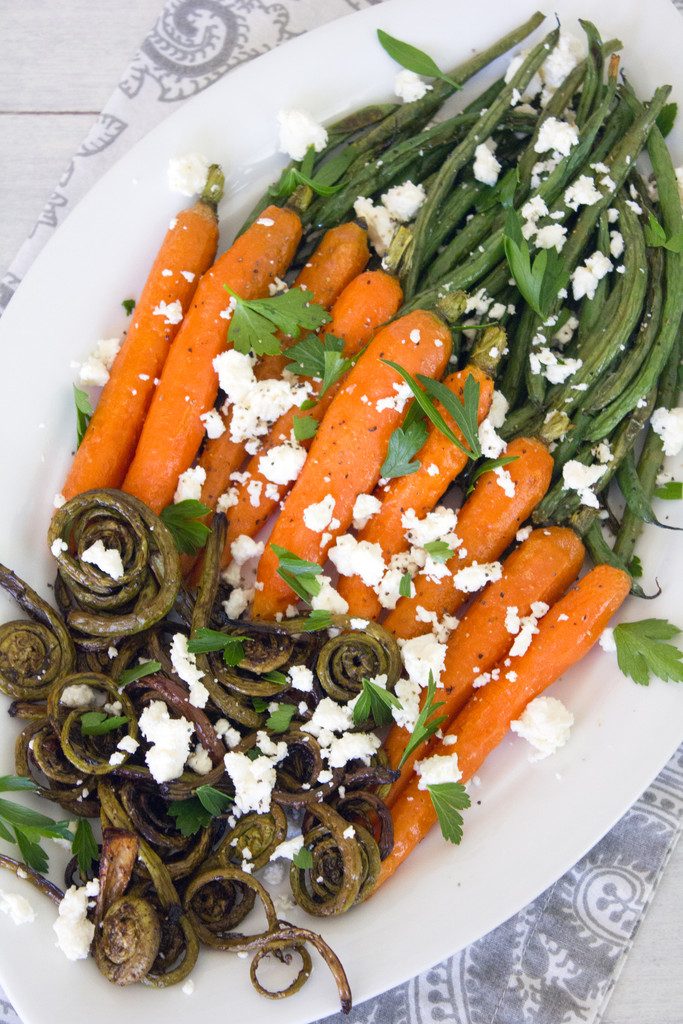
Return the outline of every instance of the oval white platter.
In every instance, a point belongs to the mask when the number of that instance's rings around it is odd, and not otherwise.
[[[317,29],[242,67],[179,108],[110,170],[71,214],[35,262],[0,323],[0,457],[3,499],[0,505],[0,558],[45,594],[55,569],[44,542],[53,496],[60,488],[74,440],[71,360],[83,360],[95,340],[125,329],[121,299],[138,294],[159,240],[179,201],[165,187],[168,157],[197,149],[228,168],[227,198],[221,209],[224,245],[257,194],[283,163],[274,153],[276,113],[281,107],[300,106],[325,122],[367,102],[390,97],[395,67],[374,40],[378,26],[429,51],[445,67],[450,67],[527,18],[533,10],[527,0],[492,0],[472,6],[445,0],[393,0]],[[648,785],[683,738],[683,696],[677,687],[656,683],[644,690],[619,675],[614,657],[596,650],[552,689],[573,711],[576,721],[569,744],[551,759],[531,766],[526,744],[510,736],[484,766],[461,846],[454,849],[433,833],[389,884],[369,902],[338,920],[314,922],[344,961],[357,1003],[397,984],[479,938],[521,908],[580,858],[611,826]],[[248,961],[203,951],[193,975],[195,991],[191,998],[176,990],[114,989],[101,978],[93,963],[69,963],[55,946],[54,909],[35,894],[36,924],[18,928],[0,914],[0,980],[26,1024],[66,1024],[94,1013],[99,1024],[118,1024],[123,1018],[163,1024],[189,1012],[195,1017],[227,1013],[231,1020],[299,1024],[333,1013],[338,1007],[332,979],[320,964],[300,995],[275,1004],[257,997],[248,981]],[[668,0],[650,0],[646,14],[640,0],[603,0],[598,12],[583,0],[554,0],[564,27],[578,33],[577,17],[594,17],[603,35],[624,40],[624,68],[642,97],[666,81],[683,100],[683,21]],[[624,620],[656,615],[678,621],[683,600],[683,559],[674,553],[677,535],[649,529],[640,546],[648,587],[659,577],[663,595],[648,605],[631,599],[621,613]],[[0,713],[0,774],[11,771],[16,723]],[[501,74],[505,59],[477,78],[464,92],[466,98]],[[670,141],[678,164],[683,159],[681,117]],[[0,603],[0,622],[16,614],[4,597]],[[56,880],[65,855],[56,848],[52,858]],[[18,887],[7,875],[0,884],[14,892]],[[676,515],[669,502],[659,515]]]

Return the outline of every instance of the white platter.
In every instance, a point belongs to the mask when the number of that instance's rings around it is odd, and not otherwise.
[[[159,239],[179,203],[164,184],[168,157],[192,150],[202,151],[229,169],[226,201],[221,210],[225,240],[282,161],[273,155],[276,111],[284,106],[302,106],[326,121],[369,101],[388,98],[395,69],[374,40],[378,26],[425,48],[448,68],[527,18],[533,9],[527,0],[491,0],[470,7],[447,0],[393,0],[320,28],[239,69],[182,106],[113,167],[68,218],[34,264],[0,323],[0,558],[44,593],[55,569],[44,542],[53,497],[64,477],[74,434],[70,361],[85,358],[94,340],[124,329],[121,298],[138,294]],[[550,885],[605,833],[652,780],[683,738],[683,699],[679,688],[656,683],[644,690],[620,676],[613,657],[596,650],[552,689],[574,712],[576,723],[569,744],[550,760],[530,766],[525,743],[510,737],[480,771],[479,804],[467,813],[465,840],[454,850],[433,833],[395,877],[367,904],[338,920],[321,923],[321,930],[346,965],[356,1002],[390,988],[487,933]],[[101,978],[93,963],[68,963],[54,944],[54,907],[32,895],[39,914],[35,925],[18,928],[0,914],[0,981],[26,1024],[66,1024],[94,1013],[99,1024],[119,1024],[122,1018],[162,1024],[191,1012],[195,1017],[227,1013],[232,1021],[302,1024],[337,1010],[336,993],[326,969],[318,967],[308,985],[293,999],[271,1004],[255,995],[248,981],[248,962],[204,951],[193,974],[195,992],[189,1001],[179,990],[114,989]],[[579,16],[595,17],[604,38],[619,36],[624,42],[624,68],[644,98],[661,82],[672,82],[677,99],[683,100],[683,20],[667,0],[603,0],[597,12],[584,0],[555,0],[553,7],[572,32]],[[651,585],[656,575],[665,587],[660,598],[646,606],[631,599],[621,613],[626,620],[655,615],[679,621],[683,596],[683,557],[673,555],[678,535],[649,530],[639,549]],[[12,748],[17,726],[0,713],[0,775],[13,769]],[[683,158],[681,117],[669,140],[679,164]],[[474,82],[478,92],[504,65],[501,61]],[[4,597],[0,602],[0,622],[16,614]],[[0,886],[16,892],[14,879],[4,876]],[[673,515],[670,502],[660,515]]]

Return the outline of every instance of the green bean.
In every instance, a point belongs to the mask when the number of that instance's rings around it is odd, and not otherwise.
[[[629,351],[606,380],[597,382],[586,405],[586,410],[593,412],[605,407],[617,398],[636,375],[644,363],[656,339],[660,327],[663,301],[662,284],[664,262],[663,251],[659,248],[649,251],[649,282],[644,314],[639,330]]]
[[[658,475],[662,467],[664,456],[661,439],[649,426],[638,463],[638,474],[640,490],[644,499],[649,502],[654,492]],[[627,506],[614,547],[615,553],[626,562],[630,561],[637,541],[645,523],[639,514]],[[670,408],[676,401],[679,389],[678,384],[678,374],[681,345],[680,339],[670,356],[659,383],[657,402],[658,407]]]
[[[557,386],[552,390],[549,401],[549,407],[570,412],[585,401],[585,390],[576,390],[584,385],[599,385],[599,377],[617,358],[624,339],[628,338],[639,321],[647,287],[647,277],[644,271],[646,263],[646,253],[643,233],[637,218],[628,205],[618,199],[617,206],[625,242],[625,273],[620,286],[619,301],[611,317],[602,316],[581,347],[583,363],[566,383]]]
[[[597,284],[593,298],[585,297],[581,304],[579,316],[578,341],[582,339],[594,328],[606,301],[609,288],[609,279],[606,274]],[[610,245],[609,224],[606,211],[603,211],[599,219],[596,249],[606,256],[610,255]]]
[[[610,547],[605,538],[598,520],[594,518],[582,537],[594,565],[607,564],[624,572],[630,576],[631,574],[626,564],[615,553]],[[647,597],[640,587],[632,578],[631,593],[639,597]],[[579,517],[571,522],[573,526],[580,529],[580,521]]]
[[[452,192],[444,204],[440,213],[439,222],[434,226],[434,230],[425,248],[425,258],[430,259],[440,246],[449,233],[458,227],[462,219],[472,208],[486,187],[473,180],[465,182]]]
[[[426,201],[419,211],[413,231],[415,247],[411,269],[404,283],[406,297],[411,298],[414,293],[423,262],[423,247],[439,209],[460,170],[471,159],[478,144],[489,137],[510,105],[513,89],[523,92],[533,76],[546,58],[548,50],[555,46],[559,37],[559,30],[555,30],[533,48],[509,83],[505,85],[496,99],[442,165],[437,179]]]
[[[678,530],[679,528],[672,525],[663,523],[658,520],[652,508],[651,495],[647,494],[638,474],[634,455],[632,451],[621,463],[616,474],[619,487],[626,503],[628,511],[644,523],[654,525],[665,529]]]
[[[580,23],[586,35],[588,44],[588,57],[586,62],[587,66],[583,89],[577,110],[576,121],[579,128],[583,126],[589,115],[593,104],[602,82],[603,57],[601,40],[598,31],[591,21],[580,19]]]
[[[675,345],[683,310],[683,253],[665,252],[664,297],[660,330],[647,356],[643,369],[615,400],[596,417],[590,434],[591,438],[598,439],[608,433],[621,418],[637,406],[639,401],[656,383]],[[669,152],[659,129],[655,126],[650,132],[648,148],[658,188],[663,225],[668,237],[683,231],[683,216],[674,168]],[[652,103],[646,113],[650,113]]]

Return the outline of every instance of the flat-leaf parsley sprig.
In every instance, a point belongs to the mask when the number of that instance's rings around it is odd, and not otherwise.
[[[463,834],[463,819],[460,811],[471,807],[471,801],[463,783],[439,783],[430,785],[426,787],[435,810],[444,839],[456,845],[461,842]]]
[[[443,702],[434,702],[436,685],[433,674],[430,670],[426,699],[417,719],[398,766],[399,770],[403,766],[411,755],[419,746],[427,741],[440,727],[446,719],[446,716],[431,717],[443,706]]]
[[[351,369],[362,353],[362,351],[351,358],[343,356],[344,343],[342,339],[328,333],[322,339],[312,333],[287,349],[287,355],[292,361],[287,365],[287,370],[300,376],[310,377],[321,381],[321,388],[316,398],[321,399],[329,389]]]
[[[18,845],[22,858],[27,865],[42,874],[48,870],[48,856],[40,844],[42,838],[65,839],[71,843],[74,838],[67,821],[57,821],[12,801],[0,797],[0,838],[9,843]],[[8,775],[0,777],[0,793],[6,792],[37,791],[39,787],[30,779],[19,776]]]
[[[288,337],[298,338],[302,331],[315,331],[330,320],[330,314],[320,306],[315,304],[309,291],[301,288],[293,288],[288,291],[270,298],[247,300],[237,295],[228,285],[223,285],[231,297],[232,312],[228,330],[228,339],[236,351],[246,354],[252,352],[257,355],[278,354],[283,349],[277,334],[278,330]]]
[[[569,278],[569,273],[560,254],[554,249],[545,249],[538,251],[532,262],[529,244],[523,236],[519,214],[513,209],[508,209],[503,240],[505,254],[511,273],[520,292],[527,303],[541,318],[545,319],[560,290],[565,287]]]
[[[398,698],[384,687],[367,678],[363,678],[361,692],[355,703],[353,711],[353,720],[356,725],[361,725],[371,720],[379,727],[389,725],[393,721],[392,709],[400,709],[402,706]]]
[[[245,656],[244,643],[247,637],[228,634],[208,628],[201,628],[196,630],[188,642],[188,652],[195,654],[202,654],[214,652],[222,652],[224,663],[232,667],[239,665]]]
[[[683,651],[667,641],[680,634],[681,630],[666,620],[653,618],[629,623],[621,623],[615,627],[613,633],[620,670],[640,685],[649,685],[651,675],[665,681],[683,682]]]
[[[160,517],[172,535],[178,551],[183,554],[196,555],[203,549],[211,532],[210,528],[202,521],[202,517],[209,515],[211,511],[209,507],[194,499],[187,499],[167,506],[162,511]]]

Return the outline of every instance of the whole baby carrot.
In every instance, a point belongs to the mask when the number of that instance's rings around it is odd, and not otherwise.
[[[629,593],[631,581],[626,573],[607,565],[599,565],[592,570],[539,621],[538,630],[526,653],[514,660],[516,677],[513,681],[505,676],[506,668],[501,661],[499,678],[481,687],[454,719],[434,753],[441,755],[456,754],[462,782],[469,781],[507,733],[511,722],[519,718],[526,706],[588,652]],[[415,775],[391,809],[394,828],[394,847],[382,864],[377,885],[387,880],[427,834],[437,819],[429,792],[419,788],[419,780]],[[456,737],[456,743],[448,745],[451,737]]]
[[[188,308],[201,277],[214,260],[218,241],[216,208],[223,191],[223,176],[219,166],[213,165],[210,169],[205,188],[199,201],[175,217],[165,236],[136,306],[126,338],[115,360],[84,437],[77,451],[62,490],[67,499],[92,488],[119,488],[133,457],[156,386],[180,323],[168,318],[164,310],[178,301],[183,310]]]

